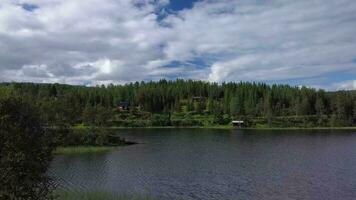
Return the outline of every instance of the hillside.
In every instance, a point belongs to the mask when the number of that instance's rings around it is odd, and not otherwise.
[[[329,92],[304,87],[300,88],[286,85],[269,85],[261,83],[252,83],[246,82],[218,84],[201,81],[185,80],[178,80],[172,81],[163,80],[156,82],[137,82],[124,85],[114,85],[90,87],[57,84],[17,83],[4,83],[0,84],[1,97],[12,96],[21,96],[24,100],[32,103],[39,109],[42,120],[48,125],[54,125],[58,123],[66,123],[72,125],[123,126],[204,126],[227,125],[234,119],[241,119],[246,121],[246,125],[252,127],[317,127],[340,126],[356,126],[356,91],[345,91]]]

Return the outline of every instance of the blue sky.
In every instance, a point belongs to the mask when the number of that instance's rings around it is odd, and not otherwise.
[[[21,3],[22,8],[27,11],[32,12],[38,8],[38,6],[34,4],[23,3],[22,5]]]
[[[184,9],[188,9],[192,8],[194,3],[198,1],[196,0],[171,0],[168,6],[167,7],[172,10],[177,11]]]
[[[177,0],[37,0],[2,0],[0,4],[0,81],[61,82],[59,83],[92,85],[109,83],[120,84],[132,81],[168,79],[196,79],[214,82],[241,81],[251,81],[297,85],[302,85],[329,90],[356,89],[356,1],[352,0],[272,0],[268,1],[234,0],[203,0],[197,1]]]

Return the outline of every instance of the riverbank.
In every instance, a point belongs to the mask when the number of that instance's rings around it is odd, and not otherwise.
[[[58,200],[104,200],[102,199],[109,200],[154,200],[154,198],[141,196],[136,196],[120,195],[116,195],[104,192],[99,191],[87,192],[80,191],[72,192],[58,190],[55,192],[55,196],[58,197]]]
[[[217,125],[215,126],[184,126],[186,127],[178,126],[156,126],[136,127],[119,127],[115,126],[101,127],[96,127],[98,128],[118,130],[123,129],[216,129],[247,130],[356,130],[356,126],[354,127],[247,127],[237,128],[230,125]],[[79,130],[81,129],[83,130],[92,128],[94,127],[88,126],[74,126],[71,128]]]
[[[54,152],[55,155],[67,155],[76,154],[89,153],[93,153],[106,152],[114,150],[118,148],[118,146],[75,146],[71,147],[58,147]]]
[[[112,150],[118,147],[131,145],[138,144],[132,141],[128,141],[124,138],[120,137],[108,129],[99,127],[85,127],[77,128],[73,127],[71,128],[69,127],[65,129],[51,129],[53,135],[56,139],[57,148],[54,152],[54,154],[70,154],[87,153],[91,153],[104,152]]]

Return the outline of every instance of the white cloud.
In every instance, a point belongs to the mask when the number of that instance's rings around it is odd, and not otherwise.
[[[121,83],[130,81],[177,77],[209,80],[218,82],[227,81],[274,81],[290,79],[304,79],[309,80],[315,77],[328,79],[327,74],[346,72],[355,74],[356,42],[356,0],[302,0],[298,1],[286,0],[259,1],[239,0],[209,0],[196,2],[192,8],[174,12],[165,12],[165,17],[161,20],[158,15],[169,4],[168,0],[8,0],[1,0],[0,5],[0,81],[34,81],[76,83],[106,83],[110,82]],[[20,7],[24,3],[33,4],[39,7],[31,12]],[[193,63],[200,59],[205,63]],[[179,63],[172,67],[171,62]],[[329,88],[333,83],[323,86]],[[310,82],[313,86],[319,83]]]
[[[332,85],[331,90],[356,90],[356,80],[349,80],[347,81],[339,82]]]
[[[210,72],[208,79],[212,81],[269,80],[278,80],[319,76],[332,72],[356,69],[356,64],[352,62],[356,54],[356,29],[354,25],[356,18],[356,2],[344,0],[340,1],[308,1],[269,1],[265,3],[257,4],[246,1],[221,1],[216,3],[204,2],[197,3],[193,9],[179,13],[179,17],[171,17],[167,19],[176,29],[176,41],[169,42],[165,52],[169,58],[189,59],[199,56],[210,56],[216,58],[216,62],[211,65]]]
[[[27,76],[29,81],[34,74],[37,78],[39,73],[29,73],[28,68],[22,66],[35,66],[46,65],[47,73],[52,73],[52,77],[44,76],[49,82],[54,81],[71,79],[73,75],[79,78],[88,78],[92,80],[110,78],[114,81],[122,77],[124,73],[128,82],[132,74],[134,78],[145,78],[144,74],[139,73],[150,60],[160,59],[160,48],[157,48],[161,42],[164,30],[158,27],[155,14],[152,14],[156,5],[148,1],[134,1],[95,0],[81,1],[77,0],[45,1],[34,0],[25,2],[36,4],[39,8],[32,12],[24,11],[18,3],[5,2],[0,4],[0,21],[2,25],[0,29],[0,54],[2,71],[16,71],[25,69],[26,73],[22,73],[23,77],[10,77],[2,80],[23,80]],[[91,63],[95,65],[88,67],[91,74],[85,74],[82,69],[77,67],[82,63]],[[162,1],[157,1],[157,6],[163,6]],[[134,4],[138,2],[142,4],[139,8]]]

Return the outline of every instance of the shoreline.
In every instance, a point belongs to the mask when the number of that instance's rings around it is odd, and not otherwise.
[[[58,197],[58,200],[76,200],[80,199],[85,200],[103,200],[101,199],[110,200],[155,200],[155,198],[153,197],[140,195],[140,194],[136,195],[116,194],[105,191],[99,191],[101,190],[93,191],[74,191],[76,192],[60,189],[58,189],[54,191],[54,195]]]
[[[70,127],[73,129],[83,129],[98,128],[118,130],[123,129],[215,129],[236,130],[356,130],[356,126],[354,127],[248,127],[238,128],[230,126],[220,125],[222,126],[184,126],[186,127],[178,126],[155,126],[135,127],[124,127],[110,126],[104,127],[84,126],[76,126]]]
[[[107,127],[101,127],[83,126],[77,127],[79,126],[75,126],[70,129],[84,130],[94,128],[99,128],[115,130],[119,130],[132,129],[130,130],[139,129],[210,129],[233,130],[246,130],[267,131],[271,131],[275,130],[278,131],[288,130],[292,131],[303,130],[316,130],[314,131],[323,130],[343,130],[356,131],[356,127],[282,127],[260,128],[249,127],[241,128],[237,128],[229,126],[201,126],[185,127],[163,126],[136,127],[113,127],[115,126]],[[97,153],[108,152],[119,148],[120,147],[128,146],[134,144],[140,144],[135,142],[130,143],[126,145],[120,145],[112,146],[108,145],[104,146],[61,146],[56,148],[53,153],[55,155],[71,155],[89,153]]]
[[[71,146],[69,147],[60,147],[56,148],[53,152],[53,155],[73,155],[78,154],[93,153],[97,153],[108,152],[116,149],[120,147],[121,146]]]

